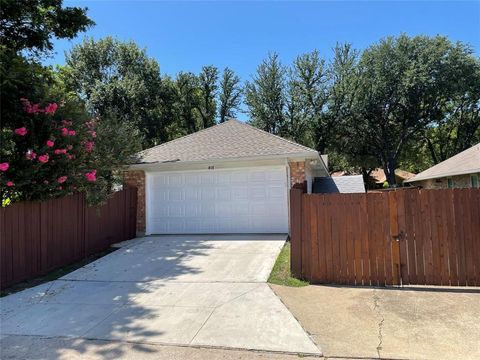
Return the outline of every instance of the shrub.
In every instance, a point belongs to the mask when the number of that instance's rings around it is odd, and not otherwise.
[[[42,200],[50,198],[63,196],[77,192],[101,192],[105,190],[105,183],[102,172],[96,166],[96,154],[95,150],[96,134],[96,120],[92,120],[82,117],[76,117],[69,119],[62,112],[62,104],[51,103],[45,104],[32,103],[27,99],[21,99],[23,106],[23,113],[14,127],[6,127],[1,129],[0,187],[3,205],[12,201],[31,200]]]

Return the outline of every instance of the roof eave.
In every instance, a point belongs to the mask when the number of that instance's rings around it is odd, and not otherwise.
[[[472,174],[480,172],[480,168],[477,168],[473,169],[469,169],[462,171],[456,171],[439,174],[435,175],[427,176],[414,177],[410,179],[404,181],[404,183],[408,183],[422,181],[426,180],[435,179],[446,177],[457,176]]]
[[[157,168],[166,165],[178,164],[187,165],[191,164],[194,165],[223,163],[239,161],[268,160],[273,160],[284,159],[290,161],[299,161],[309,159],[319,160],[325,169],[326,170],[325,164],[318,153],[319,152],[310,151],[304,152],[286,154],[264,155],[246,157],[242,157],[219,159],[207,159],[188,161],[178,161],[150,162],[131,164],[127,166],[127,170],[147,170]]]

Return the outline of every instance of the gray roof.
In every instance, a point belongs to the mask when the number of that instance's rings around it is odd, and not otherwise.
[[[325,177],[321,178],[315,178],[313,186],[313,193],[365,193],[365,189],[362,175],[353,175],[351,176]]]
[[[237,120],[233,119],[228,121],[157,146],[145,150],[137,154],[136,163],[156,163],[213,160],[222,160],[257,157],[302,155],[306,158],[318,158],[320,154],[315,150],[298,144],[291,141],[266,132]]]
[[[464,151],[420,173],[404,182],[414,182],[428,179],[432,179],[452,176],[476,173],[480,173],[480,143],[479,143]]]

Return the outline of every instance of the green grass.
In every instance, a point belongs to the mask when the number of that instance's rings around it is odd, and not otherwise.
[[[10,287],[0,291],[0,297],[6,296],[23,290],[29,288],[42,284],[46,282],[52,281],[64,276],[69,273],[90,263],[118,249],[115,248],[108,248],[108,249],[90,256],[80,261],[73,263],[52,271],[42,276],[15,284]]]
[[[287,286],[292,287],[301,287],[309,285],[309,283],[300,279],[294,278],[291,273],[290,268],[290,242],[287,242],[281,251],[276,261],[269,278],[267,282],[274,284]]]

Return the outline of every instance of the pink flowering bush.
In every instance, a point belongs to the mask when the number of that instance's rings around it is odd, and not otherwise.
[[[14,201],[27,200],[42,200],[54,197],[63,196],[80,191],[89,192],[98,190],[104,187],[103,180],[97,171],[97,166],[100,156],[95,152],[96,122],[75,116],[71,120],[62,110],[62,106],[55,103],[42,104],[32,103],[27,99],[20,99],[24,113],[19,115],[19,120],[14,128],[1,128],[2,150],[0,154],[0,188],[2,195],[2,200],[9,199]]]

